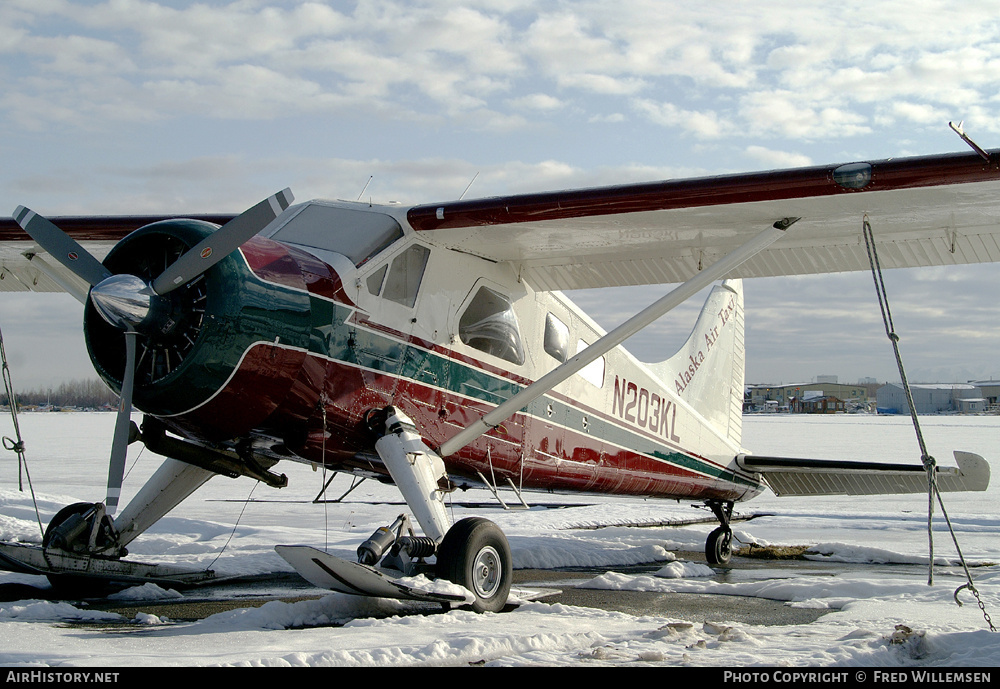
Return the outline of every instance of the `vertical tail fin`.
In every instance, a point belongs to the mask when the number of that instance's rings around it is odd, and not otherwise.
[[[718,432],[738,445],[741,443],[745,364],[744,335],[744,310],[742,280],[727,280],[713,288],[700,314],[689,338],[676,354],[661,363],[650,365],[651,369],[669,385],[677,395],[707,419]]]

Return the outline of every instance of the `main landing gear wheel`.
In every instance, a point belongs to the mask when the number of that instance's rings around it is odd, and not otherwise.
[[[438,548],[436,572],[439,577],[465,587],[475,595],[476,599],[472,606],[475,612],[499,612],[505,606],[512,582],[512,560],[508,542],[502,531],[491,521],[476,517],[471,517],[459,521],[450,528]]]
[[[727,526],[720,526],[711,532],[707,539],[705,552],[707,561],[712,565],[726,565],[730,562],[732,554],[732,538],[733,534],[732,529]]]

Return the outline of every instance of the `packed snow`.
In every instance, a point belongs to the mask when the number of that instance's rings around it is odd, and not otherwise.
[[[459,609],[444,612],[426,604],[356,597],[317,590],[310,600],[278,600],[215,614],[196,622],[180,622],[142,611],[142,606],[203,596],[199,591],[176,591],[145,583],[114,595],[138,612],[128,617],[95,610],[87,602],[28,599],[0,603],[0,664],[11,668],[179,666],[460,666],[776,666],[992,667],[1000,664],[1000,636],[990,631],[984,612],[967,590],[954,594],[966,579],[939,509],[934,516],[934,568],[928,567],[927,495],[868,498],[779,498],[767,494],[737,506],[737,513],[768,515],[735,524],[737,544],[810,546],[808,560],[722,569],[676,555],[701,550],[712,525],[637,527],[629,524],[706,516],[685,503],[586,496],[526,495],[528,502],[566,505],[518,510],[453,507],[455,519],[475,513],[497,521],[511,543],[515,568],[589,567],[602,572],[581,584],[614,596],[619,591],[757,597],[827,612],[808,624],[751,624],[710,617],[695,622],[657,615],[634,615],[536,600],[500,614],[478,614]],[[290,477],[287,489],[272,490],[247,479],[215,478],[130,547],[130,559],[214,569],[220,575],[251,575],[291,571],[274,550],[276,544],[308,544],[352,560],[358,543],[405,510],[394,488],[366,481],[341,504],[313,504],[328,475],[298,464],[278,465]],[[39,542],[40,526],[65,504],[103,499],[113,414],[37,413],[20,415],[33,491],[18,491],[17,459],[11,452],[0,466],[0,541]],[[744,445],[759,454],[920,462],[909,418],[859,415],[820,417],[765,415],[744,417]],[[986,493],[945,494],[945,504],[987,614],[1000,619],[997,480]],[[951,449],[982,453],[997,473],[1000,417],[933,416],[920,419],[931,451],[942,465],[953,465]],[[123,502],[140,487],[161,460],[135,445],[131,449]],[[0,583],[46,587],[45,578],[3,572]],[[350,486],[350,477],[337,477],[328,492],[334,498]],[[455,500],[489,502],[490,494],[471,491]],[[619,571],[640,563],[653,564],[641,574]]]

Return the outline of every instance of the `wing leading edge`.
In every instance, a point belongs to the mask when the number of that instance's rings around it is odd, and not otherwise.
[[[992,151],[988,161],[972,152],[807,168],[432,204],[411,208],[406,216],[411,226],[429,242],[501,262],[511,262],[521,277],[538,289],[570,289],[681,282],[741,244],[749,236],[784,218],[801,218],[787,236],[742,266],[732,277],[757,277],[868,270],[868,259],[860,228],[867,215],[874,229],[883,268],[928,266],[1000,261],[1000,151]]]

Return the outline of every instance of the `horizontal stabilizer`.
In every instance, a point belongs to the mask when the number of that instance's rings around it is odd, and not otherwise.
[[[762,457],[739,455],[736,463],[744,470],[762,474],[774,493],[779,496],[854,495],[922,493],[927,492],[927,475],[923,465],[897,464],[829,460]],[[941,492],[985,491],[990,483],[990,465],[980,456],[969,452],[954,451],[957,467],[936,467],[936,483]]]

